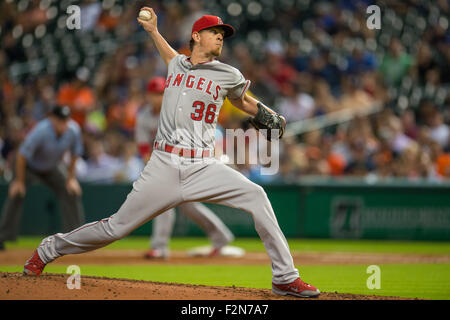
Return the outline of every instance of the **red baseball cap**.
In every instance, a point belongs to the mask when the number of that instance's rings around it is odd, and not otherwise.
[[[164,92],[166,79],[162,77],[152,77],[147,84],[147,92],[152,93],[162,93]]]
[[[203,15],[202,17],[195,21],[193,25],[191,34],[195,32],[199,32],[202,30],[212,27],[219,27],[223,29],[225,33],[223,38],[227,38],[233,36],[235,32],[235,29],[231,26],[232,25],[224,24],[221,18],[217,16],[209,15]]]

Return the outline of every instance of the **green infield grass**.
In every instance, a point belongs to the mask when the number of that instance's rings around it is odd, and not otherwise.
[[[380,264],[380,289],[368,289],[367,281],[371,274],[367,273],[367,265],[316,265],[298,266],[301,275],[304,280],[316,286],[323,292],[331,292],[404,297],[427,299],[441,299],[450,300],[450,264],[420,264]],[[82,275],[154,281],[221,286],[232,286],[270,289],[271,285],[271,273],[269,265],[246,265],[240,266],[226,265],[129,265],[80,265]],[[292,239],[288,239],[292,251],[315,252],[347,252],[392,253],[450,254],[450,242],[426,242],[346,240]],[[128,237],[112,244],[100,250],[129,249],[148,249],[148,237]],[[170,246],[172,250],[183,250],[197,246],[210,244],[205,238],[173,238]],[[42,238],[30,237],[22,237],[16,242],[6,242],[6,250],[23,249],[34,249],[39,243]],[[248,251],[265,251],[259,239],[238,239],[231,244],[239,246]],[[44,272],[55,273],[66,273],[67,266],[49,264]],[[13,272],[22,272],[22,266],[5,266],[0,262],[0,271]]]
[[[343,240],[321,239],[303,239],[289,238],[288,243],[292,251],[313,252],[356,252],[379,253],[406,253],[429,254],[450,254],[450,242],[414,241],[369,240]],[[149,247],[149,238],[146,237],[130,236],[109,245],[101,250],[118,249],[145,249]],[[175,238],[171,238],[170,248],[173,250],[185,250],[194,247],[210,244],[206,238]],[[6,242],[6,249],[32,249],[38,246],[43,237],[21,237],[15,242]],[[261,241],[256,238],[238,238],[231,245],[241,247],[248,251],[252,251],[261,252],[265,250]]]
[[[380,265],[380,289],[369,289],[366,284],[370,274],[366,274],[367,266],[357,265],[351,265],[301,266],[299,270],[303,279],[319,288],[322,292],[331,292],[405,297],[425,299],[450,299],[450,264],[436,264],[392,265]],[[271,272],[269,266],[250,265],[240,266],[202,265],[118,265],[111,266],[105,265],[80,265],[81,275],[95,276],[165,282],[208,285],[217,286],[232,286],[270,289]],[[48,265],[44,272],[55,273],[66,273],[67,266],[53,265]],[[0,266],[0,271],[9,272],[21,272],[22,266]]]

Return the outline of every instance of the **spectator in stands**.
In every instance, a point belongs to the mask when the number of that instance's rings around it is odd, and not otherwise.
[[[102,12],[102,4],[93,0],[84,0],[81,6],[80,15],[80,19],[82,22],[82,26],[81,31],[84,32],[88,32],[94,29],[96,25],[100,15]]]
[[[115,177],[115,181],[120,182],[128,182],[128,183],[136,181],[139,177],[144,167],[144,163],[142,159],[138,157],[137,148],[136,143],[132,140],[126,140],[122,145],[123,150],[121,153],[121,157],[119,160],[119,168],[116,173]]]
[[[427,122],[430,128],[430,135],[433,140],[440,144],[442,148],[446,148],[448,145],[450,134],[450,130],[448,125],[444,123],[443,119],[443,115],[437,110],[434,111],[434,112],[429,118]]]
[[[302,120],[310,117],[314,114],[315,110],[315,102],[313,97],[307,93],[302,90],[296,83],[292,82],[285,82],[281,87],[281,92],[284,97],[280,99],[278,106],[281,113],[291,122]]]
[[[116,178],[121,166],[121,164],[119,159],[106,153],[103,142],[100,138],[94,138],[86,145],[88,158],[83,165],[79,165],[78,169],[77,176],[80,181],[92,183],[112,183],[119,179]]]
[[[417,140],[418,136],[418,128],[416,124],[416,119],[414,111],[410,109],[407,109],[400,115],[402,127],[405,134],[407,136],[411,139],[416,140]]]
[[[93,108],[96,103],[95,94],[87,83],[90,73],[88,69],[84,67],[77,70],[76,77],[71,82],[63,84],[59,89],[57,99],[59,105],[68,105],[72,109],[73,119],[83,128],[87,113]]]
[[[318,52],[314,52],[311,56],[309,60],[309,65],[308,72],[314,76],[321,78],[328,82],[329,85],[333,94],[338,94],[341,78],[341,73],[339,69],[335,64],[330,61],[330,50],[325,49]]]
[[[404,77],[409,74],[410,70],[414,63],[413,57],[405,51],[403,46],[401,42],[398,38],[392,38],[389,47],[388,53],[384,56],[380,66],[380,71],[384,77],[384,80],[387,84],[395,87],[399,87]]]
[[[316,113],[319,114],[327,113],[336,111],[339,109],[339,105],[337,99],[333,96],[331,92],[330,87],[326,81],[322,79],[318,79],[316,78],[313,82],[313,95],[316,107]]]
[[[339,103],[340,109],[363,109],[367,107],[371,106],[374,100],[367,92],[362,89],[361,85],[361,80],[359,76],[349,76],[351,77],[341,76],[341,87],[342,93],[339,99]]]
[[[415,60],[416,62],[414,72],[418,82],[423,87],[427,82],[428,72],[434,69],[439,68],[434,58],[430,47],[427,43],[423,41],[419,43]]]
[[[430,157],[432,161],[434,161],[436,173],[438,177],[443,178],[450,178],[450,153],[444,151],[439,143],[435,142],[433,142],[430,146]]]
[[[347,67],[346,72],[350,74],[356,74],[375,70],[377,68],[377,64],[375,56],[371,52],[363,50],[363,48],[357,46],[352,50],[352,55],[347,58]]]

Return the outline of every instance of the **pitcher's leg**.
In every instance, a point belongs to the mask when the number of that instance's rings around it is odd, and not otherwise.
[[[184,175],[185,180],[184,182],[183,195],[186,201],[197,201],[218,203],[243,210],[250,213],[254,221],[256,230],[263,243],[272,263],[273,283],[288,283],[293,281],[299,277],[298,270],[295,268],[288,244],[279,226],[275,215],[266,193],[262,187],[252,182],[240,173],[233,169],[219,162],[215,162],[207,165],[194,165],[185,170]]]
[[[133,189],[127,196],[125,201],[117,212],[108,218],[95,222],[86,224],[66,234],[59,233],[44,239],[38,249],[39,256],[44,263],[48,263],[63,255],[81,253],[97,249],[105,246],[124,237],[143,224],[177,205],[182,201],[179,186],[179,175],[178,170],[168,165],[170,160],[162,157],[159,153],[154,152],[151,159],[145,168],[140,177],[133,185]]]
[[[151,243],[151,249],[162,251],[160,252],[164,254],[168,254],[170,238],[172,233],[175,220],[175,209],[173,208],[156,217],[152,222],[153,223],[152,228],[152,234],[150,239]]]
[[[214,248],[220,248],[226,245],[234,240],[234,236],[229,229],[214,212],[207,207],[201,203],[197,202],[186,202],[179,206],[181,213],[187,216],[203,229],[213,244]]]

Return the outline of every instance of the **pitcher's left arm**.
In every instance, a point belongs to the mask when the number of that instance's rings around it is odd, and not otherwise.
[[[245,93],[241,98],[235,99],[230,99],[230,102],[235,106],[241,110],[252,116],[248,121],[258,130],[263,129],[268,129],[266,138],[271,141],[271,130],[275,129],[279,130],[278,135],[279,140],[283,136],[285,129],[286,124],[286,120],[284,117],[254,98]]]

